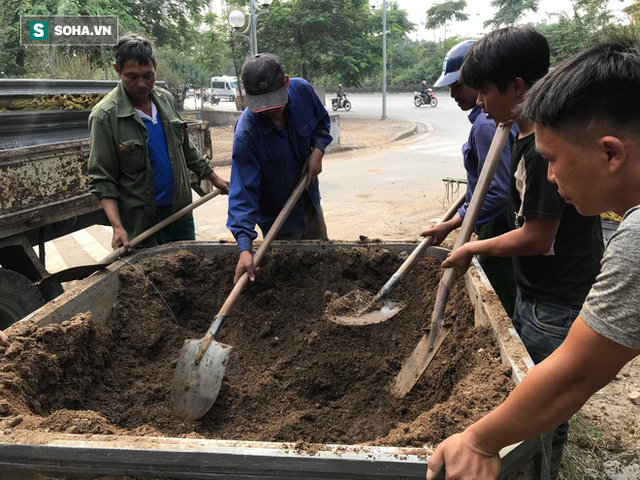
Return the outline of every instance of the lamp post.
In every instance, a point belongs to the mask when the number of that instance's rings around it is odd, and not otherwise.
[[[386,109],[386,98],[387,76],[387,57],[386,34],[387,29],[386,22],[386,0],[382,0],[382,16],[383,38],[383,63],[382,86],[382,111],[381,120],[387,120]],[[372,9],[376,8],[373,5]]]
[[[383,32],[383,65],[382,88],[382,113],[381,120],[387,120],[386,109],[386,98],[387,76],[387,54],[386,33],[387,29],[386,22],[386,0],[383,0],[382,18]]]
[[[257,39],[257,18],[261,15],[269,12],[269,7],[273,0],[259,0],[261,8],[256,6],[255,0],[250,0],[250,11],[249,20],[246,28],[242,31],[239,30],[245,25],[245,17],[244,13],[238,10],[232,11],[229,16],[229,23],[234,28],[236,36],[240,36],[245,38],[249,41],[251,53],[251,55],[256,55],[258,52]]]

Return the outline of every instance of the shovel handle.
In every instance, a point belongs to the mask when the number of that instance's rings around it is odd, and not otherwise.
[[[211,192],[198,199],[185,207],[176,212],[147,230],[143,232],[130,241],[130,247],[133,248],[140,243],[153,235],[165,227],[189,213],[199,206],[205,203],[223,192],[219,189],[216,189]],[[101,264],[108,264],[112,263],[126,253],[125,247],[121,246],[99,262]]]
[[[416,260],[422,252],[433,244],[434,237],[429,235],[424,238],[386,283],[375,296],[370,304],[371,309],[380,301],[386,298],[396,288],[406,271],[413,266]],[[454,202],[440,219],[437,224],[450,220],[456,213],[465,201],[466,196],[464,193]]]
[[[510,133],[513,121],[500,123],[497,128],[480,175],[473,194],[457,239],[453,250],[457,249],[464,244],[468,242],[474,230],[481,209],[499,163],[503,151]]]
[[[305,173],[302,177],[282,209],[271,227],[253,258],[253,268],[257,268],[275,238],[278,234],[282,226],[305,189],[308,173]],[[197,357],[200,358],[212,341],[214,336],[222,325],[228,313],[231,309],[238,297],[249,281],[249,274],[245,271],[234,287],[219,311],[202,341]]]

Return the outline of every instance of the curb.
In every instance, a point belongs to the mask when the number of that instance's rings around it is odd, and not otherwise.
[[[382,142],[369,144],[369,145],[354,146],[344,145],[337,145],[334,147],[329,146],[327,150],[332,149],[326,153],[339,153],[341,152],[369,148],[384,145],[402,140],[418,133],[418,124],[423,125],[426,130],[425,134],[433,131],[433,127],[431,124],[424,122],[412,120],[404,120],[412,123],[412,125],[403,131],[397,134],[389,139]]]

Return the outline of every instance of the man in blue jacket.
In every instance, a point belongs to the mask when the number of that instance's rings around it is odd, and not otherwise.
[[[277,57],[268,53],[261,53],[247,59],[242,68],[242,80],[246,93],[248,106],[236,123],[233,149],[227,226],[235,237],[240,254],[234,282],[247,270],[251,281],[255,280],[252,253],[252,243],[257,236],[255,225],[266,235],[303,173],[308,172],[306,190],[283,225],[276,240],[327,239],[327,232],[320,201],[318,175],[322,170],[322,161],[326,146],[331,142],[329,114],[307,81],[299,78],[289,79]]]
[[[470,111],[468,118],[472,125],[467,142],[463,145],[462,150],[467,179],[466,200],[455,216],[448,221],[437,224],[422,232],[422,236],[434,236],[434,245],[440,245],[450,232],[461,226],[483,167],[496,130],[495,122],[487,118],[480,106],[476,105],[477,91],[463,84],[459,77],[464,56],[475,41],[469,40],[460,43],[451,48],[445,57],[442,74],[435,83],[435,87],[448,86],[452,97],[462,111]],[[502,152],[500,162],[496,170],[475,226],[475,232],[480,240],[495,237],[509,231],[507,212],[509,200],[510,170],[511,151],[517,132],[515,123],[511,134]],[[516,299],[517,286],[511,257],[497,257],[482,255],[478,259],[508,315],[513,316]]]

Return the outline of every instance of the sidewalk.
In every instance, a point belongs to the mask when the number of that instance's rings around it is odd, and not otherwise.
[[[397,120],[382,121],[374,119],[358,118],[342,116],[340,120],[340,145],[330,145],[326,150],[326,155],[342,151],[368,147],[385,144],[405,138],[417,132],[417,124],[411,121]],[[212,163],[217,166],[231,165],[234,126],[211,128],[211,133],[213,153]]]

